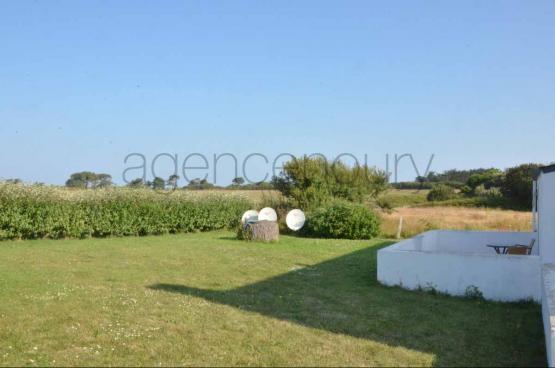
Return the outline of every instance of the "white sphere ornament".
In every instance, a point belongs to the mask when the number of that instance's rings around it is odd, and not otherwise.
[[[277,221],[277,214],[275,210],[271,208],[267,207],[260,210],[258,217],[258,221],[271,221],[273,222]]]
[[[247,210],[242,216],[241,220],[242,224],[251,223],[249,222],[254,222],[258,221],[258,218],[259,214],[257,211],[253,210]]]
[[[286,219],[286,223],[289,229],[293,231],[297,231],[301,229],[304,225],[306,221],[306,218],[304,212],[299,209],[295,209],[290,211],[287,215]]]

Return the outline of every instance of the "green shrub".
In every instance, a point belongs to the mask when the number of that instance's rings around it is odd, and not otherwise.
[[[204,231],[234,227],[240,219],[242,213],[250,207],[250,203],[245,199],[229,196],[196,197],[178,192],[157,192],[145,189],[70,190],[47,187],[12,185],[0,185],[0,239],[72,238],[143,235]]]
[[[362,205],[341,201],[334,201],[309,213],[307,217],[307,222],[304,229],[304,234],[309,236],[327,238],[366,239],[370,239],[378,235],[380,228],[380,221],[377,215],[373,211]]]
[[[293,206],[308,210],[318,207],[337,198],[359,202],[368,197],[375,198],[388,188],[387,179],[385,173],[365,165],[348,166],[339,160],[331,162],[322,157],[311,157],[305,156],[301,158],[295,158],[284,164],[283,171],[279,177],[274,177],[272,182],[275,188],[281,192],[285,197],[293,199]]]
[[[392,212],[395,207],[395,204],[393,200],[389,197],[381,197],[376,199],[375,204],[383,211],[388,213]]]
[[[488,189],[483,185],[480,185],[474,189],[474,193],[476,196],[492,198],[493,199],[500,198],[504,197],[499,187],[492,187]]]
[[[504,180],[502,184],[502,189],[503,195],[520,203],[530,208],[532,204],[532,196],[533,178],[541,165],[535,164],[524,164],[511,168],[507,169]]]
[[[489,189],[493,187],[500,186],[503,180],[503,172],[498,169],[489,169],[485,171],[480,173],[475,173],[471,175],[467,181],[466,185],[473,189],[475,189],[480,186],[482,186],[486,189]]]
[[[427,200],[430,201],[443,201],[451,199],[455,197],[455,193],[453,188],[447,185],[442,184],[438,184],[433,187],[430,191],[427,196]]]

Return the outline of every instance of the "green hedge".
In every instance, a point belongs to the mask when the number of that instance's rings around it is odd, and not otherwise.
[[[233,228],[239,221],[242,213],[251,207],[249,200],[233,196],[198,196],[176,192],[158,192],[150,190],[132,189],[86,190],[72,190],[46,187],[14,185],[0,185],[0,239],[75,238],[117,236],[130,236],[205,231],[226,228]]]
[[[303,231],[305,235],[314,237],[331,238],[358,239],[370,239],[375,237],[379,234],[380,228],[380,219],[374,212],[365,206],[344,201],[336,201],[308,213],[307,222]]]

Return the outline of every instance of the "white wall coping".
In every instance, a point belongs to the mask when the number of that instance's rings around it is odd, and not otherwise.
[[[463,237],[470,235],[468,234],[477,235],[482,234],[490,237],[499,236],[507,237],[512,235],[516,237],[525,235],[531,238],[536,238],[536,234],[532,232],[504,231],[476,231],[454,230],[431,230],[421,233],[411,238],[404,239],[385,248],[382,248],[381,251],[392,252],[415,252],[427,254],[449,254],[466,257],[495,257],[506,256],[495,253],[494,248],[488,248],[492,252],[472,251],[458,252],[460,251],[442,249],[428,250],[408,248],[404,247],[415,242],[421,241],[435,234],[448,233],[457,234]],[[521,259],[533,257],[538,258],[538,254],[532,254],[530,255],[510,255],[510,259]],[[485,250],[488,242],[492,243],[502,242],[493,239],[483,244]],[[534,247],[538,247],[537,243]]]

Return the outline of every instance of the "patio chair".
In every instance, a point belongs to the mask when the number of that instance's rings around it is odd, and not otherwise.
[[[529,245],[518,245],[518,244],[511,247],[508,247],[505,254],[512,255],[530,255],[532,251],[533,247],[535,243],[535,239],[532,239]]]

